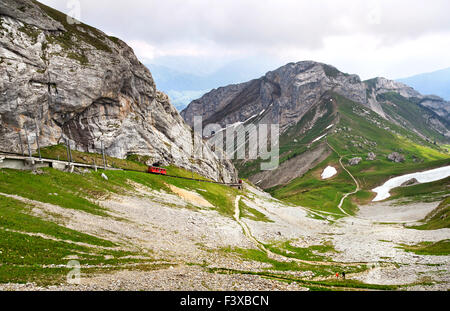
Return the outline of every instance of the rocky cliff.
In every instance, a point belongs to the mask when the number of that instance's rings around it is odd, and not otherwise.
[[[40,146],[47,146],[61,143],[68,138],[76,148],[82,151],[99,152],[103,141],[107,155],[122,158],[135,154],[150,156],[150,161],[165,164],[172,164],[195,171],[216,180],[230,181],[235,178],[235,170],[230,162],[220,160],[207,148],[196,152],[197,160],[193,160],[192,155],[194,135],[165,95],[157,90],[151,74],[138,60],[130,47],[120,40],[82,23],[76,24],[70,23],[65,15],[36,1],[28,0],[2,0],[0,8],[0,149],[7,151],[19,151],[19,132],[24,138],[26,126],[33,134],[38,127]],[[36,140],[30,135],[32,146],[36,149]]]
[[[400,95],[403,99],[414,101],[414,105],[424,110],[424,122],[435,131],[446,137],[450,138],[448,114],[444,114],[442,106],[446,107],[450,105],[441,99],[434,97],[432,104],[429,96],[423,96],[410,87],[401,83],[382,78],[378,78],[363,82],[357,75],[346,74],[329,65],[310,61],[296,63],[290,63],[274,71],[267,73],[264,77],[246,83],[229,86],[212,91],[201,98],[191,103],[181,114],[188,124],[192,125],[194,116],[199,115],[205,117],[204,125],[211,123],[218,123],[222,126],[239,122],[244,122],[253,116],[258,115],[262,112],[266,115],[264,122],[273,123],[279,123],[282,132],[294,125],[318,102],[326,92],[331,91],[363,105],[374,111],[384,118],[403,126],[416,126],[413,122],[399,112],[385,111],[384,106],[393,104],[392,102],[379,96],[384,94],[393,93]],[[417,129],[418,133],[426,138],[426,134]]]

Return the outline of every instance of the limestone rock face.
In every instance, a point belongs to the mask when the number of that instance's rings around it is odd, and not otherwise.
[[[437,96],[425,96],[422,100],[420,104],[423,106],[428,108],[432,110],[437,114],[446,120],[450,120],[450,102],[446,102],[441,98]]]
[[[39,142],[42,147],[61,143],[68,138],[79,151],[100,152],[102,140],[107,154],[114,157],[124,158],[131,154],[146,155],[154,162],[159,162],[164,165],[173,164],[199,173],[210,178],[230,182],[236,178],[235,169],[229,161],[221,160],[207,148],[200,138],[193,135],[192,131],[169,101],[168,97],[157,90],[150,71],[136,57],[132,49],[120,40],[84,24],[70,24],[64,14],[31,0],[2,0],[0,10],[0,150],[19,152],[19,132],[25,138],[25,126],[32,134],[39,128]],[[37,146],[34,135],[29,135],[33,150]],[[194,151],[194,139],[201,142]]]
[[[375,88],[376,93],[381,94],[390,92],[394,92],[397,93],[406,98],[419,98],[423,96],[418,92],[413,89],[413,88],[406,85],[405,84],[384,78],[376,78],[375,80],[374,78],[375,86],[374,90]]]
[[[211,91],[200,99],[192,102],[181,114],[187,123],[192,126],[195,116],[203,116],[204,124],[217,123],[223,126],[240,122],[244,122],[250,118],[263,114],[267,123],[280,124],[281,131],[298,122],[305,113],[315,104],[319,101],[325,92],[332,90],[340,94],[344,94],[351,99],[358,102],[367,102],[366,88],[358,76],[343,74],[333,67],[323,64],[310,61],[291,63],[267,74],[263,77],[243,84],[233,85]]]

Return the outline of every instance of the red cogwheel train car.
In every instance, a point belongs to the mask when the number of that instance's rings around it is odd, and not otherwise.
[[[148,173],[153,174],[163,175],[167,175],[167,170],[162,168],[156,167],[148,167]]]

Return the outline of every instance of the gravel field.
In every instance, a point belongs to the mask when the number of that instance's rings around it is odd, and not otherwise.
[[[421,242],[435,242],[450,238],[450,229],[423,231],[408,229],[399,223],[383,224],[379,222],[417,222],[438,204],[415,204],[398,207],[383,202],[362,207],[357,217],[347,217],[332,223],[308,217],[309,211],[299,207],[285,205],[259,190],[248,186],[248,192],[243,199],[247,205],[266,215],[273,222],[262,222],[241,218],[239,222],[230,217],[222,216],[213,209],[204,207],[198,209],[192,208],[193,200],[204,203],[201,194],[178,191],[178,195],[160,192],[136,185],[137,194],[122,196],[113,196],[98,203],[107,208],[111,217],[102,217],[14,196],[9,196],[34,206],[33,214],[62,224],[69,228],[116,242],[125,250],[142,250],[157,260],[167,262],[171,266],[149,271],[122,270],[102,274],[83,276],[81,285],[64,285],[42,288],[32,284],[0,284],[0,290],[306,290],[296,283],[289,284],[252,275],[209,273],[206,267],[214,267],[245,271],[259,271],[270,267],[266,263],[244,260],[238,256],[219,250],[226,248],[258,249],[260,243],[267,243],[291,241],[292,246],[307,247],[331,242],[337,253],[326,254],[337,264],[365,263],[370,269],[364,272],[348,276],[348,278],[372,284],[391,285],[409,285],[418,290],[436,289],[441,290],[450,290],[450,256],[425,256],[403,251],[398,244],[412,245]],[[310,272],[300,271],[298,275],[311,278]],[[291,261],[283,256],[277,256],[278,261]]]

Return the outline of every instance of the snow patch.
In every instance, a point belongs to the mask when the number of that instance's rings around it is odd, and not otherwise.
[[[323,180],[324,179],[327,179],[332,177],[336,175],[337,173],[337,172],[336,168],[332,167],[333,166],[328,166],[323,172],[321,176]]]
[[[320,140],[326,136],[328,135],[326,134],[324,135],[323,135],[319,137],[312,141],[312,143],[314,143]]]
[[[399,187],[404,183],[414,178],[420,183],[428,183],[444,179],[450,176],[450,165],[445,167],[439,168],[423,172],[414,173],[401,176],[393,178],[389,180],[383,185],[372,190],[373,192],[377,193],[376,198],[372,201],[375,202],[382,201],[390,197],[390,190]]]

